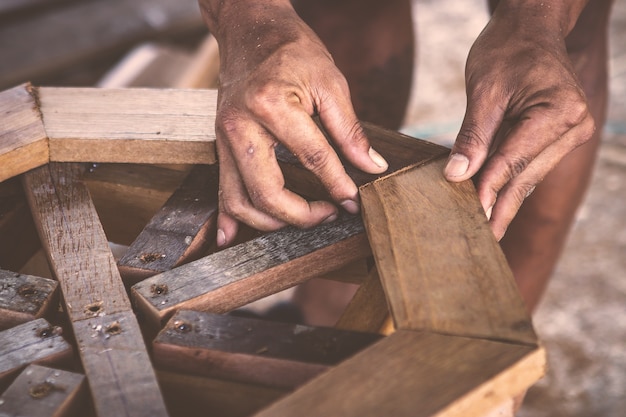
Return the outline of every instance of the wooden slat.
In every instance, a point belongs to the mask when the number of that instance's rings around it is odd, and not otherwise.
[[[40,318],[0,332],[0,382],[5,382],[7,378],[23,369],[27,365],[32,363],[47,364],[53,364],[67,359],[72,354],[72,347],[63,339],[61,327],[52,326],[46,319]]]
[[[135,163],[186,163],[210,164],[216,162],[214,143],[215,135],[214,131],[216,96],[216,90],[127,89],[67,88],[41,87],[38,91],[46,131],[50,140],[50,160],[61,162],[112,162]]]
[[[120,276],[86,188],[78,179],[82,170],[80,166],[72,164],[51,164],[28,173],[24,177],[25,189],[52,269],[61,286],[66,309],[72,324],[97,413],[101,416],[158,416],[167,414],[139,327],[133,313]]]
[[[249,303],[330,271],[370,254],[360,217],[345,214],[333,223],[320,225],[308,230],[288,227],[213,254],[172,270],[147,279],[135,285],[132,291],[137,306],[156,324],[163,322],[177,309],[194,309],[222,313]]]
[[[28,84],[25,84],[0,93],[0,112],[2,119],[0,126],[0,182],[29,170],[47,163],[49,159],[48,148],[48,141],[46,136],[33,87]]]
[[[480,417],[506,400],[521,393],[543,375],[545,364],[545,356],[543,350],[535,346],[515,345],[484,340],[409,331],[398,331],[302,387],[293,394],[258,413],[258,417],[281,416],[300,416],[304,412],[309,416],[353,416],[470,417]]]
[[[25,369],[5,392],[0,397],[0,415],[4,417],[16,417],[20,416],[39,417],[68,417],[79,411],[82,404],[86,403],[86,392],[83,375],[62,370],[35,365],[30,365]]]
[[[444,158],[430,164],[396,174],[362,187],[360,191],[363,207],[363,215],[381,279],[387,295],[393,317],[397,328],[428,330],[449,334],[481,337],[535,344],[536,337],[506,260],[490,229],[471,182],[449,183],[443,176]]]
[[[136,283],[145,278],[171,269],[182,264],[199,258],[213,242],[217,213],[218,174],[216,166],[198,165],[190,172],[187,178],[152,219],[118,262],[119,270],[127,285]]]
[[[49,279],[0,270],[0,329],[5,329],[44,316],[52,309],[57,307],[56,301],[58,301],[57,292],[58,283]]]
[[[183,310],[175,314],[153,342],[154,355],[157,366],[177,371],[288,389],[293,389],[380,339],[377,334],[343,331],[330,328],[321,328],[262,320]]]
[[[196,0],[180,0],[173,2],[169,0],[101,0],[99,1],[76,1],[66,7],[59,7],[31,18],[8,23],[0,28],[0,49],[3,57],[0,63],[0,88],[60,72],[84,62],[113,55],[120,52],[134,44],[166,34],[200,33],[204,28]]]

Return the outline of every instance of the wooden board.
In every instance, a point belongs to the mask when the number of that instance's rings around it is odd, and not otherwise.
[[[213,242],[217,215],[218,172],[216,166],[197,165],[189,174],[187,178],[152,219],[118,262],[118,267],[126,284],[133,284],[158,273],[167,271],[182,264],[199,258]]]
[[[28,84],[24,84],[5,91],[0,92],[0,112],[2,119],[0,126],[0,182],[47,163],[49,159],[47,134],[44,129],[39,110],[36,97],[33,93],[33,87]],[[4,58],[0,61],[4,62]]]
[[[25,369],[4,393],[0,397],[0,415],[4,417],[17,417],[21,416],[38,417],[68,417],[79,411],[80,406],[87,401],[83,375],[62,370],[35,365],[30,365]]]
[[[0,270],[0,329],[4,329],[38,318],[42,317],[58,306],[57,301],[58,301],[57,292],[58,283],[49,279]]]
[[[72,324],[95,407],[99,416],[163,416],[167,414],[142,336],[107,241],[86,188],[79,180],[82,168],[74,164],[50,164],[24,175],[25,189],[51,266],[62,290],[66,310]]]
[[[172,270],[149,278],[135,285],[131,291],[137,306],[155,325],[164,322],[177,309],[194,309],[222,313],[244,305],[340,267],[355,260],[369,255],[370,251],[363,229],[361,219],[357,216],[343,214],[337,221],[306,230],[289,227],[258,237],[250,241],[228,248]]]
[[[153,351],[157,366],[181,372],[239,381],[286,389],[293,389],[380,339],[380,335],[276,322],[264,320],[182,310],[175,314],[153,342]]]
[[[481,417],[505,400],[521,393],[543,375],[545,364],[544,351],[535,346],[525,346],[422,332],[398,331],[302,387],[293,394],[273,404],[259,413],[259,417],[282,416],[301,416],[305,409],[307,416],[355,416],[468,417]]]

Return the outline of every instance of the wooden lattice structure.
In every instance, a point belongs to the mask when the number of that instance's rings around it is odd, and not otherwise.
[[[367,125],[366,130],[375,147],[390,163],[389,171],[378,177],[345,168],[360,188],[363,217],[344,214],[335,222],[307,230],[288,228],[264,235],[253,233],[237,245],[220,251],[212,249],[217,195],[214,138],[215,90],[47,88],[22,85],[0,93],[0,187],[12,187],[19,175],[36,227],[56,281],[2,271],[0,354],[0,413],[17,404],[49,415],[69,409],[87,395],[97,416],[226,415],[294,416],[479,416],[524,391],[542,375],[545,359],[504,257],[489,228],[471,183],[450,184],[441,175],[448,149]],[[370,272],[355,280],[362,285],[334,330],[245,319],[223,314],[259,299],[326,273],[340,280],[342,267]],[[155,183],[164,178],[186,178],[148,222],[115,218],[115,199],[121,197],[144,208],[164,203],[138,181],[141,171]],[[323,188],[285,150],[276,150],[290,187],[309,197],[324,197]],[[116,263],[107,242],[130,243],[129,251]],[[396,329],[387,336],[377,334],[390,312]],[[65,323],[55,324],[59,290]],[[12,258],[18,247],[1,246]],[[0,217],[3,234],[11,226]],[[157,166],[153,164],[188,164],[184,167]],[[366,261],[373,254],[375,267]],[[105,164],[92,171],[92,163]]]

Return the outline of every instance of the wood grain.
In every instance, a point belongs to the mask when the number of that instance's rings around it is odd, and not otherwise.
[[[79,411],[81,404],[87,402],[86,394],[85,379],[83,375],[72,372],[35,365],[29,365],[0,397],[0,415],[4,417],[17,417],[21,416],[38,417],[68,417]]]
[[[289,227],[258,237],[250,241],[226,249],[169,271],[144,280],[133,287],[132,294],[137,305],[154,324],[164,322],[175,310],[183,308],[222,313],[244,305],[340,267],[355,260],[369,255],[370,250],[365,237],[361,220],[358,216],[343,214],[337,221],[306,230]]]
[[[5,329],[38,318],[42,317],[57,307],[58,295],[57,289],[58,283],[49,279],[0,270],[0,329]]]
[[[307,416],[354,416],[469,417],[479,417],[513,396],[520,394],[544,374],[545,356],[543,350],[535,346],[515,345],[484,340],[400,330],[307,384],[291,395],[273,404],[259,413],[258,417],[281,416],[300,416],[305,409]]]
[[[361,187],[360,191],[363,207],[363,216],[380,275],[396,326],[402,329],[429,330],[447,334],[462,335],[535,344],[536,337],[506,260],[490,229],[471,182],[450,183],[443,178],[444,158],[427,165],[404,171]]]
[[[0,92],[0,112],[2,119],[0,126],[0,182],[47,163],[49,159],[48,148],[48,141],[39,110],[36,97],[33,93],[33,87],[27,83],[5,91]]]
[[[191,164],[211,164],[216,162],[214,143],[215,135],[214,130],[217,90],[133,89],[61,88],[42,87],[38,91],[46,131],[50,140],[50,160],[57,162],[101,162]]]
[[[139,327],[133,312],[107,241],[86,188],[79,180],[82,169],[80,165],[52,163],[24,175],[25,188],[49,262],[62,290],[66,310],[72,325],[98,416],[163,416],[167,414]]]
[[[153,342],[154,355],[157,366],[176,371],[287,389],[293,389],[380,339],[380,335],[276,322],[264,320],[182,310],[175,314]]]

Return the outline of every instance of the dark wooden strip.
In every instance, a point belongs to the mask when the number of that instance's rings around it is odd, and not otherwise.
[[[57,292],[58,282],[49,279],[0,270],[0,329],[5,329],[46,315],[52,309],[54,309],[59,305],[55,302],[58,301]]]
[[[198,165],[194,167],[185,180],[152,219],[118,262],[120,272],[126,284],[133,284],[152,275],[169,270],[182,264],[199,258],[208,248],[213,243],[217,213],[217,201],[218,181],[217,166]]]
[[[79,411],[80,407],[87,402],[87,394],[84,375],[62,370],[35,365],[30,365],[25,369],[4,393],[0,397],[0,415],[4,417],[17,417],[21,416],[38,417],[68,417]]]
[[[221,251],[142,281],[133,287],[134,301],[155,324],[164,321],[177,309],[183,308],[223,313],[335,269],[370,253],[360,217],[344,214],[337,221],[307,230],[288,227]]]
[[[320,373],[348,358],[382,337],[376,334],[344,331],[330,328],[320,328],[300,325],[182,310],[175,314],[153,342],[153,350],[157,366],[177,371],[288,389],[301,385]]]

